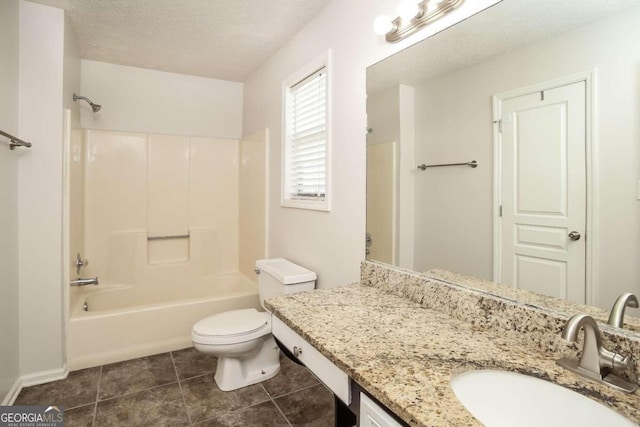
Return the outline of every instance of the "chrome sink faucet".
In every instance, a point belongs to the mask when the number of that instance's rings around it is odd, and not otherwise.
[[[624,316],[626,307],[638,308],[639,306],[638,300],[634,294],[630,293],[624,293],[618,297],[611,310],[611,312],[607,323],[612,326],[620,328],[624,327],[623,326]]]
[[[630,358],[612,352],[603,347],[599,328],[596,322],[592,317],[585,314],[576,314],[568,320],[560,337],[570,342],[576,342],[580,329],[584,329],[584,343],[580,360],[566,358],[558,360],[557,364],[579,375],[627,392],[634,392],[637,386],[613,374],[612,370],[624,370],[630,362]]]

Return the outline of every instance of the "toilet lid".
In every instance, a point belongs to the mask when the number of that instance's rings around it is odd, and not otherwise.
[[[194,325],[193,330],[194,333],[201,336],[233,336],[250,334],[264,328],[268,323],[266,313],[251,309],[245,309],[229,311],[213,315],[199,321]]]

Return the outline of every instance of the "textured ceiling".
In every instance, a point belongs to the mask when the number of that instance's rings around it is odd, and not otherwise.
[[[488,60],[493,57],[561,33],[604,17],[619,13],[631,7],[640,6],[640,0],[503,0],[502,2],[446,30],[368,68],[367,73],[367,93],[372,94],[399,84],[416,85],[442,74],[469,67]]]
[[[111,63],[242,82],[261,64],[282,46],[328,4],[331,0],[30,0],[35,2],[65,9],[77,36],[82,58]]]

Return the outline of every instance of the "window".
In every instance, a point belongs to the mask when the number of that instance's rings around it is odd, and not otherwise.
[[[284,83],[284,129],[282,206],[329,211],[329,78],[328,55],[323,55]]]

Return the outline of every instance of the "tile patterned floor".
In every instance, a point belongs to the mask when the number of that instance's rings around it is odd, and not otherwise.
[[[217,362],[215,357],[202,354],[193,349],[187,349],[73,372],[63,380],[23,389],[16,400],[15,405],[61,405],[65,407],[65,427],[83,426],[90,427],[115,426],[119,427],[140,426],[188,426],[211,427],[253,426],[334,426],[334,403],[332,394],[304,367],[296,364],[283,356],[281,360],[281,370],[277,376],[262,383],[229,392],[221,392],[213,378]]]

